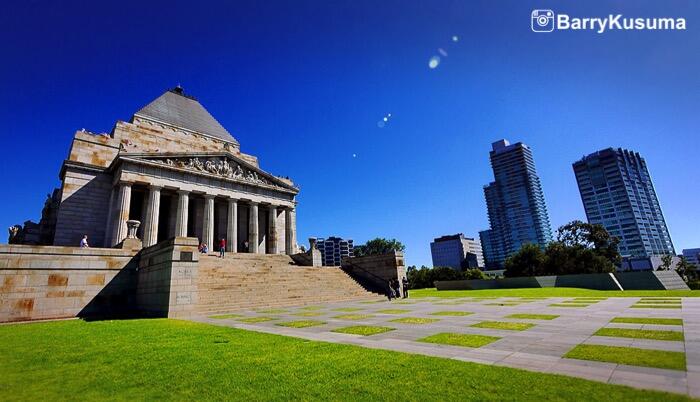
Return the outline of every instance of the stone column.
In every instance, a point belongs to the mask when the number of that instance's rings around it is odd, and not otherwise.
[[[227,233],[227,242],[226,251],[235,253],[237,252],[238,238],[237,239],[238,217],[237,211],[238,205],[236,199],[229,199],[228,204],[228,210]]]
[[[205,201],[203,223],[203,237],[202,242],[207,245],[210,252],[213,251],[214,239],[214,195],[205,194]]]
[[[178,193],[178,202],[176,219],[175,226],[175,237],[187,237],[188,218],[189,200],[189,192],[181,189]]]
[[[277,223],[276,225],[277,217],[277,207],[273,205],[269,209],[269,217],[268,222],[269,230],[268,241],[267,254],[278,254],[278,242]]]
[[[296,252],[296,221],[295,212],[294,208],[286,208],[285,211],[285,248],[286,254],[291,255]]]
[[[129,214],[131,199],[131,183],[121,182],[119,186],[116,206],[117,208],[115,220],[113,224],[113,232],[111,240],[111,246],[115,246],[125,239],[127,235],[127,226],[126,222],[129,218]]]
[[[114,209],[115,199],[118,193],[118,191],[112,188],[110,196],[109,207],[108,205],[107,214],[106,225],[103,242],[103,247],[108,247],[112,246],[112,242],[114,214]]]
[[[248,231],[249,253],[258,253],[258,204],[251,201],[249,209],[249,226]]]
[[[150,186],[149,190],[144,222],[143,239],[143,246],[148,247],[156,244],[158,240],[159,213],[160,205],[161,187],[155,186]]]

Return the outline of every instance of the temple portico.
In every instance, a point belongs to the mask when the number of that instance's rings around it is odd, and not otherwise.
[[[107,231],[111,229],[110,246],[116,246],[126,238],[126,221],[130,219],[141,221],[139,236],[145,248],[171,237],[197,237],[212,250],[218,249],[219,240],[224,237],[227,241],[227,252],[247,252],[265,254],[293,254],[295,242],[293,241],[296,230],[293,217],[295,205],[293,201],[276,199],[242,192],[224,191],[219,194],[208,193],[203,191],[212,191],[191,184],[178,187],[160,180],[155,184],[146,183],[142,180],[127,181],[120,178],[114,183],[113,192],[117,201],[112,203],[112,209],[108,215]],[[136,179],[128,175],[124,177]]]

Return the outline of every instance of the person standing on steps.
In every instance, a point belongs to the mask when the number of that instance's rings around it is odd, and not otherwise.
[[[220,242],[219,240],[219,246],[220,250],[219,256],[220,258],[224,258],[225,256],[226,240],[225,238],[221,238]]]
[[[87,241],[88,237],[87,235],[84,235],[80,242],[80,248],[89,248],[88,239]]]
[[[409,283],[407,279],[407,277],[403,277],[402,281],[403,289],[403,298],[408,298],[408,295]]]

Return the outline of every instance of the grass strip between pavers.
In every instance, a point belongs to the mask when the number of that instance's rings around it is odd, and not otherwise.
[[[418,339],[419,342],[442,344],[456,346],[476,348],[487,345],[502,338],[499,337],[472,334],[454,333],[439,333],[424,338]]]
[[[275,325],[280,326],[295,328],[303,328],[323,325],[327,323],[322,321],[308,320],[299,320],[297,321],[293,321],[276,323]]]
[[[240,314],[223,314],[221,315],[217,315],[209,316],[209,318],[216,319],[224,319],[239,318],[244,316]]]
[[[592,335],[601,336],[616,337],[645,339],[667,341],[684,341],[684,336],[683,332],[679,331],[655,330],[634,329],[622,328],[602,328]]]
[[[289,312],[287,311],[289,310],[281,309],[261,309],[263,310],[258,310],[255,312],[262,314],[281,314]]]
[[[301,310],[321,310],[324,308],[321,306],[317,306],[311,305],[313,306],[306,306],[301,308]]]
[[[459,311],[438,311],[430,314],[430,315],[443,316],[466,316],[474,314],[473,312]]]
[[[638,304],[659,304],[661,305],[666,304],[681,305],[682,303],[681,301],[663,300],[642,300],[635,303]]]
[[[651,367],[684,371],[686,368],[686,358],[684,353],[667,351],[626,347],[600,345],[580,344],[564,355],[565,358],[606,362],[636,366]]]
[[[352,307],[346,307],[342,308],[338,308],[332,309],[332,311],[339,312],[353,312],[360,311],[364,310],[362,308]]]
[[[260,317],[253,317],[238,319],[237,321],[244,323],[257,323],[270,321],[278,319],[279,318],[267,316],[262,316]]]
[[[350,334],[356,335],[369,336],[383,333],[395,330],[395,328],[386,327],[378,326],[348,326],[350,327],[345,327],[334,329],[331,332]]]
[[[660,309],[681,309],[681,305],[654,305],[640,304],[636,304],[631,306],[631,308],[641,308]]]
[[[292,314],[292,315],[304,317],[314,317],[323,315],[323,313],[322,312],[310,311],[302,311],[304,312],[300,312]]]
[[[398,309],[385,309],[381,310],[378,310],[377,313],[386,314],[402,314],[410,312],[412,310]]]
[[[533,314],[519,313],[517,314],[512,314],[505,317],[505,318],[522,319],[545,320],[552,320],[559,317],[559,315],[541,314]]]
[[[345,320],[359,320],[366,319],[374,317],[373,315],[369,314],[347,314],[343,315],[338,315],[333,317],[333,318]]]
[[[618,323],[641,324],[664,325],[683,325],[683,320],[680,318],[658,318],[636,317],[616,317],[609,322],[614,323]]]
[[[392,320],[389,322],[393,322],[405,324],[415,324],[419,325],[432,323],[440,321],[439,319],[424,318],[416,317],[403,317],[405,318],[400,318]]]
[[[476,328],[496,329],[505,330],[522,331],[526,330],[535,326],[535,324],[529,323],[511,322],[489,321],[483,321],[469,326]]]
[[[580,308],[590,306],[590,304],[568,304],[554,303],[556,304],[551,304],[547,306],[550,307],[563,307]]]

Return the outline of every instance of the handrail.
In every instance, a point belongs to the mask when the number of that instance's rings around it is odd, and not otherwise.
[[[380,280],[384,283],[387,283],[387,285],[389,281],[365,269],[351,262],[349,262],[350,267],[359,269],[360,270]],[[341,263],[341,269],[342,267],[342,261]]]

